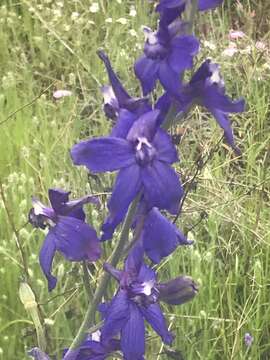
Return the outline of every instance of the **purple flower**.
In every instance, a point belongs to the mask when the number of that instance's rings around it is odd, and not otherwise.
[[[234,142],[233,131],[228,117],[230,113],[236,113],[243,112],[245,108],[245,101],[241,98],[233,102],[226,94],[224,82],[219,71],[219,65],[211,62],[210,60],[206,60],[195,73],[188,84],[182,86],[181,90],[178,97],[173,97],[167,92],[158,99],[156,106],[162,113],[164,119],[170,108],[173,104],[177,112],[188,112],[193,105],[197,105],[204,106],[215,118],[219,125],[224,131],[225,140],[239,155],[240,151],[236,146]]]
[[[105,270],[109,272],[119,283],[119,288],[116,294],[113,298],[110,303],[101,306],[100,310],[102,311],[105,321],[101,331],[101,338],[109,338],[121,333],[121,348],[125,359],[130,360],[142,359],[145,351],[145,330],[144,319],[148,322],[156,333],[161,337],[164,343],[169,344],[173,341],[173,336],[168,330],[165,319],[158,301],[164,301],[173,305],[180,304],[193,298],[197,292],[197,288],[192,280],[186,277],[178,278],[166,283],[157,283],[156,272],[143,263],[143,248],[138,244],[130,253],[125,262],[124,270],[120,271],[112,267],[108,264],[104,265]]]
[[[155,110],[143,114],[133,125],[130,129],[126,138],[108,137],[97,138],[79,143],[72,148],[71,153],[73,161],[76,165],[85,165],[91,172],[100,172],[120,170],[117,176],[112,195],[109,201],[108,206],[110,214],[102,228],[104,234],[102,240],[110,239],[116,227],[123,219],[130,204],[139,192],[142,190],[143,196],[149,207],[157,207],[161,209],[165,209],[174,214],[177,212],[180,199],[183,191],[179,179],[177,175],[170,165],[178,160],[176,149],[172,143],[170,137],[162,130],[155,126],[159,116],[159,111]]]
[[[168,25],[184,12],[186,6],[188,1],[186,0],[160,0],[160,1],[156,8],[156,11],[160,13],[161,17],[161,22]],[[198,0],[198,9],[199,11],[203,11],[216,8],[217,7],[222,4],[223,0]]]
[[[142,262],[142,247],[136,247],[130,254],[125,262],[124,270],[120,271],[113,268],[107,264],[104,265],[105,269],[119,281],[120,287],[111,302],[105,306],[103,305],[100,310],[102,310],[105,319],[105,323],[101,329],[101,338],[109,338],[121,333],[121,348],[125,359],[132,360],[143,359],[145,348],[145,326],[144,321],[145,319],[161,337],[166,344],[170,344],[173,338],[166,325],[165,318],[157,301],[156,278],[156,273]]]
[[[95,230],[84,222],[85,216],[83,209],[83,205],[92,202],[96,203],[96,198],[92,196],[86,196],[78,200],[68,201],[70,192],[66,192],[62,190],[54,189],[49,189],[49,197],[52,207],[47,207],[35,198],[32,199],[33,207],[29,213],[29,221],[35,227],[44,229],[48,226],[49,230],[46,236],[39,254],[40,265],[48,281],[48,285],[49,291],[55,288],[57,280],[51,273],[52,262],[56,251],[62,253],[67,260],[72,261],[82,261],[80,260],[96,261],[100,256],[101,251],[99,241]]]
[[[148,99],[144,98],[132,98],[121,83],[119,79],[115,73],[107,56],[102,50],[98,51],[98,55],[103,62],[106,68],[111,85],[102,87],[102,91],[104,99],[104,109],[106,116],[112,119],[118,118],[120,116],[124,117],[128,116],[125,113],[131,113],[130,116],[138,116],[151,109],[148,103]],[[124,111],[124,114],[120,113]],[[118,136],[115,133],[114,136]]]
[[[153,90],[158,79],[162,85],[170,94],[174,95],[178,94],[181,86],[180,75],[183,71],[192,67],[193,63],[193,58],[199,50],[199,44],[197,40],[194,36],[187,35],[179,36],[175,36],[175,27],[160,26],[158,30],[154,32],[150,29],[145,27],[144,31],[146,39],[144,50],[144,54],[141,58],[137,60],[134,66],[135,73],[139,80],[140,80],[144,95],[148,94]]]
[[[242,98],[233,102],[225,93],[225,88],[224,81],[220,74],[219,65],[211,62],[210,60],[206,60],[199,68],[193,76],[189,84],[183,87],[180,97],[182,102],[181,106],[181,110],[187,111],[191,106],[193,104],[198,104],[204,106],[215,118],[220,126],[224,131],[225,138],[229,145],[237,151],[234,141],[233,133],[228,116],[229,113],[236,113],[243,112],[245,107],[245,102]]]
[[[245,333],[244,337],[244,341],[247,347],[251,347],[252,343],[253,343],[254,339],[250,333]]]
[[[194,242],[188,240],[181,231],[164,216],[161,214],[157,208],[153,208],[149,211],[146,211],[146,214],[144,214],[145,218],[143,227],[140,238],[145,252],[148,257],[155,263],[159,263],[163,258],[171,254],[178,246],[183,245],[190,245]]]
[[[65,350],[63,354],[63,360],[105,360],[112,353],[120,350],[120,341],[116,339],[111,338],[103,342],[101,340],[101,334],[100,330],[95,331],[97,332],[91,334],[80,346],[79,348],[71,352],[65,357],[66,352],[67,353],[68,349]]]

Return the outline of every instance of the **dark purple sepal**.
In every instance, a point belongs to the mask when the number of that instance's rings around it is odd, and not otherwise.
[[[167,303],[171,305],[179,305],[189,301],[193,299],[198,292],[198,285],[194,282],[192,278],[185,276],[176,278],[164,283],[158,283],[157,288],[159,292],[159,300]]]
[[[75,218],[69,217],[59,216],[59,220],[56,226],[50,230],[54,235],[56,240],[55,241],[57,250],[61,252],[68,260],[73,261],[79,261],[84,260],[93,262],[97,260],[100,256],[101,252],[100,243],[95,230],[87,224]]]
[[[146,320],[151,326],[156,333],[161,337],[162,341],[166,344],[171,344],[174,338],[174,337],[168,329],[166,322],[166,320],[158,303],[155,303],[150,305],[146,307],[140,307],[140,310]]]
[[[193,243],[187,239],[182,232],[155,208],[147,214],[142,232],[141,237],[146,255],[155,263],[159,263],[163,258],[169,255],[180,245],[189,245]]]

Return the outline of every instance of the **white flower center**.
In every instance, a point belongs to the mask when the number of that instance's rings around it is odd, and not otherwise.
[[[138,140],[138,143],[136,147],[137,151],[143,150],[142,149],[142,147],[144,143],[147,147],[152,148],[152,145],[148,142],[147,138],[144,137],[140,137],[136,140]]]
[[[144,26],[143,29],[143,30],[145,37],[145,41],[146,41],[151,45],[156,45],[158,43],[158,39],[155,31],[154,33],[149,27]]]
[[[211,77],[210,78],[210,83],[213,84],[215,83],[219,85],[220,86],[224,86],[224,81],[220,74],[219,67],[218,67],[214,64],[210,64],[209,68],[212,73]]]
[[[38,216],[39,215],[43,215],[44,213],[44,206],[40,201],[36,200],[34,200],[33,203],[34,214]]]
[[[101,337],[101,333],[100,330],[95,331],[97,332],[92,333],[91,337],[93,341],[100,342]]]
[[[143,285],[143,292],[146,296],[150,296],[152,292],[152,290],[154,286],[155,281],[154,280],[150,280],[152,281],[145,282],[141,285]]]

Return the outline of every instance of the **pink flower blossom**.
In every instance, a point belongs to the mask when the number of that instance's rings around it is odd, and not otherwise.
[[[244,38],[246,36],[245,33],[239,30],[235,30],[231,29],[229,33],[229,39],[231,40],[235,40]]]

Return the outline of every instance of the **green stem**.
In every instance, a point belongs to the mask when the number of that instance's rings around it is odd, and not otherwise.
[[[72,355],[74,350],[79,347],[79,346],[84,339],[88,330],[90,325],[94,322],[95,318],[95,313],[99,304],[100,303],[108,285],[110,277],[109,273],[103,272],[99,285],[96,290],[92,301],[89,305],[82,323],[75,338],[70,347],[63,360],[68,360]],[[122,255],[124,246],[128,239],[129,233],[130,228],[132,223],[134,214],[136,210],[141,194],[139,194],[133,202],[130,207],[127,215],[125,219],[122,231],[118,242],[111,256],[108,261],[113,267],[116,267]]]
[[[190,0],[189,5],[187,10],[188,26],[188,33],[191,34],[193,33],[193,30],[195,18],[198,8],[198,0]]]
[[[90,301],[93,297],[93,293],[92,289],[90,285],[90,279],[87,265],[86,261],[83,261],[82,265],[83,269],[83,281],[86,292],[88,297],[88,301]]]

